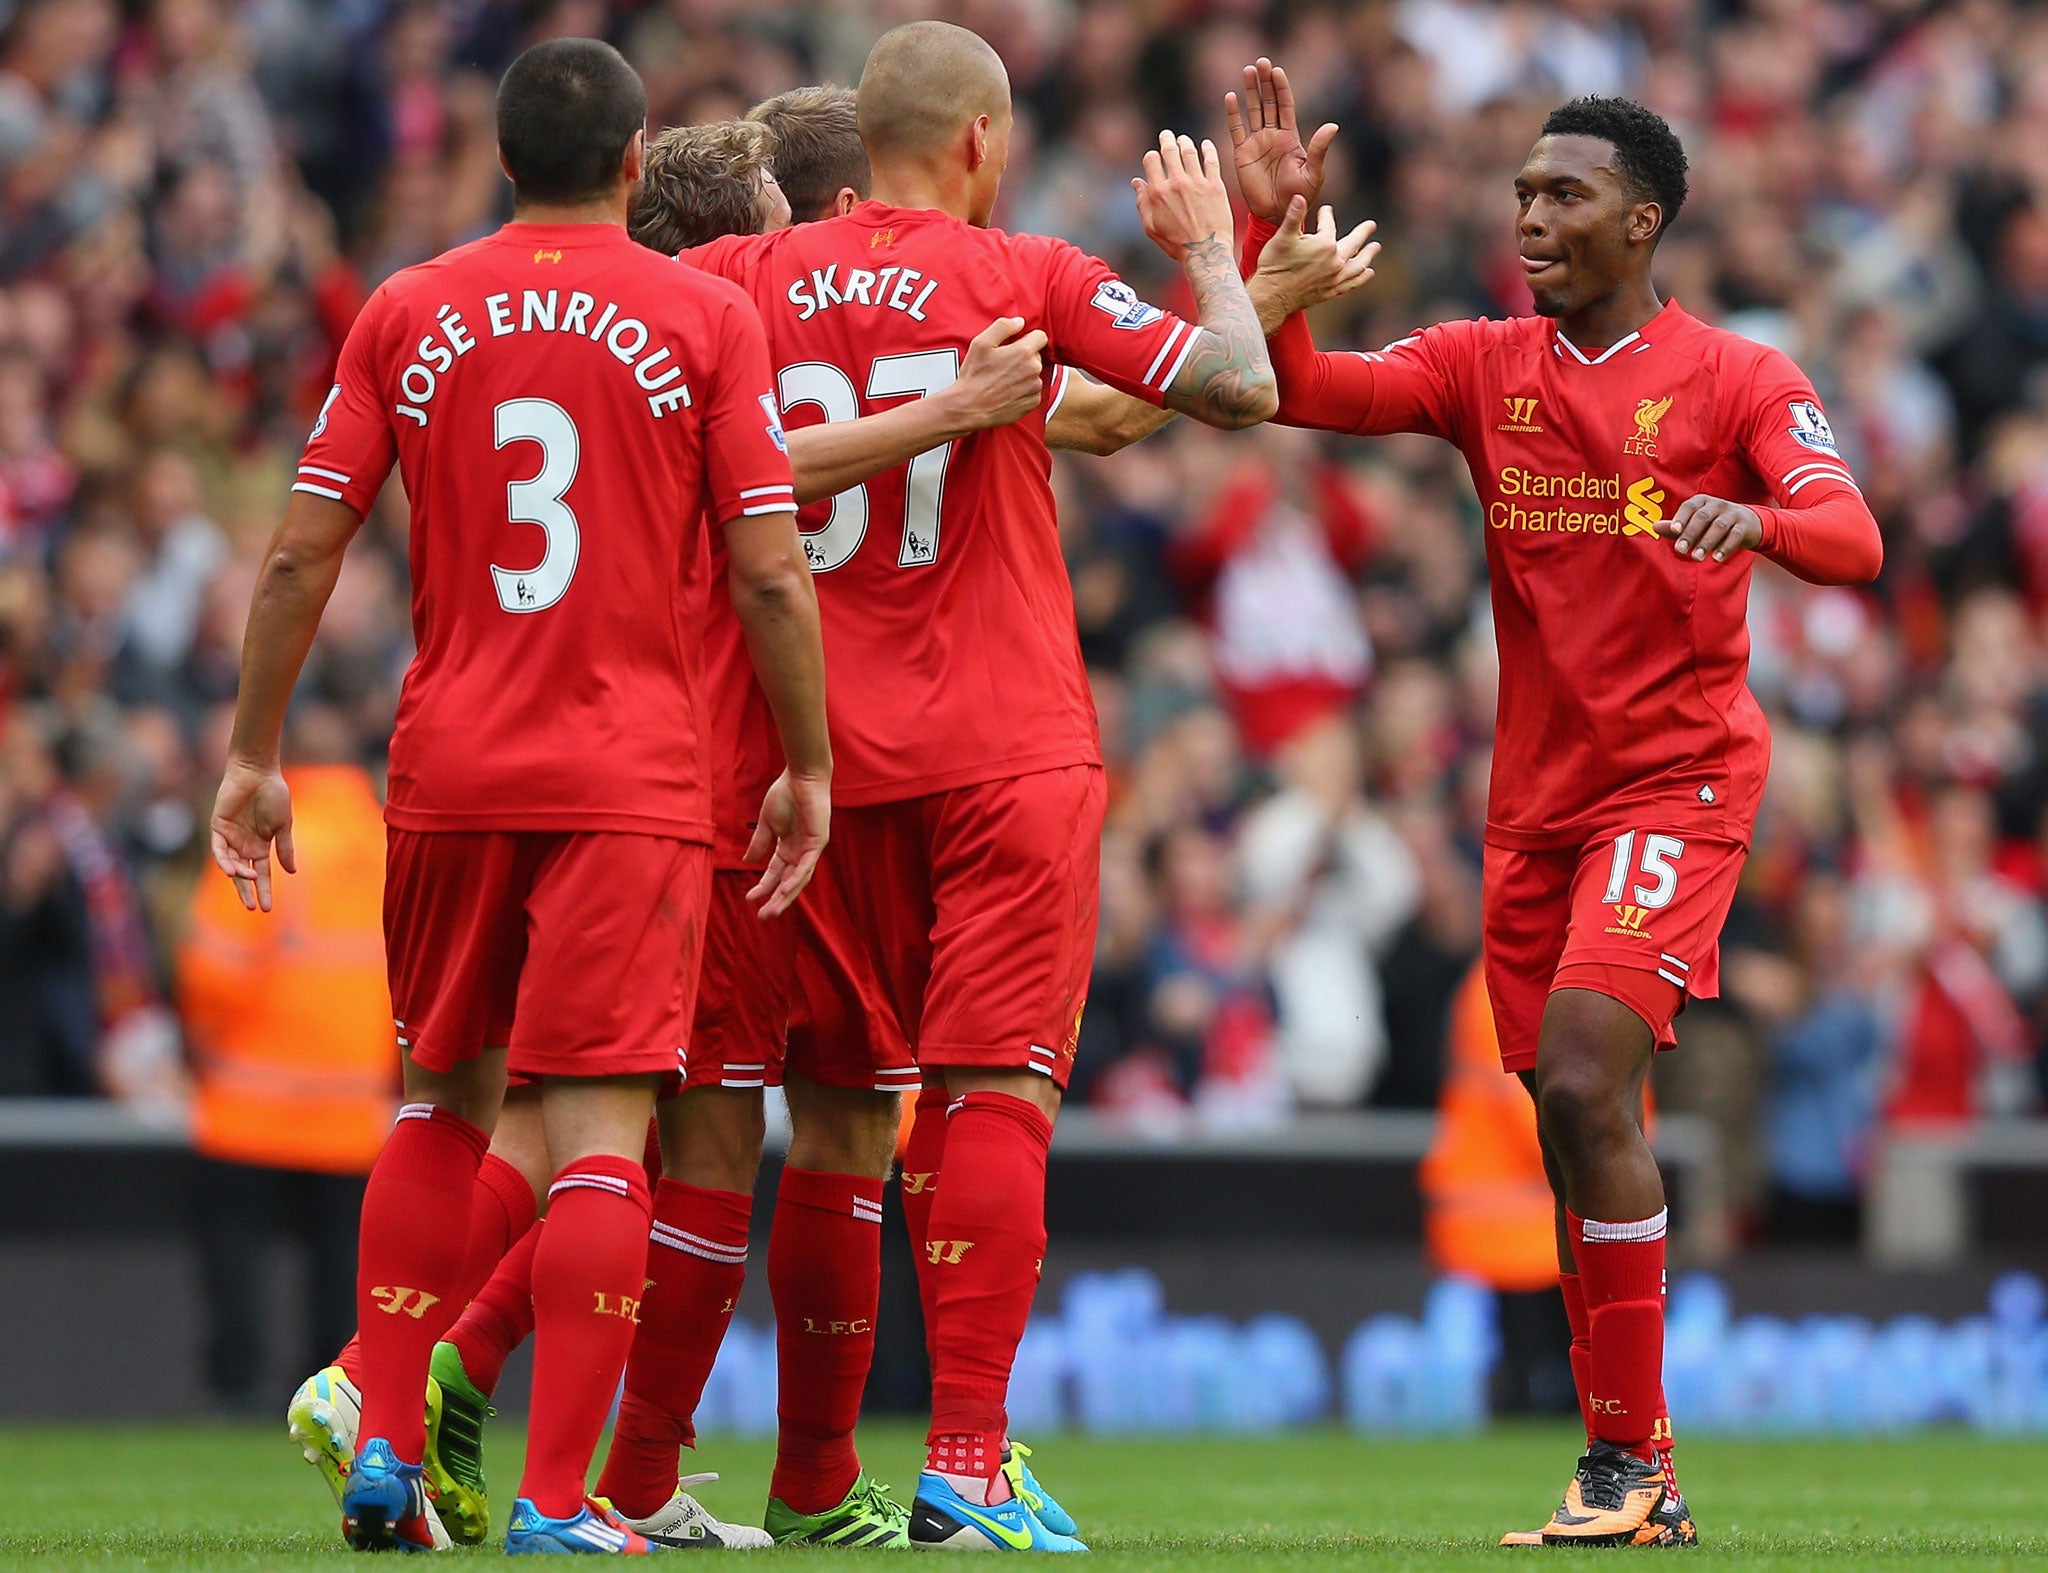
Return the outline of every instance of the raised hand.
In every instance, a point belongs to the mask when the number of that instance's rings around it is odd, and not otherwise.
[[[1339,237],[1332,208],[1322,207],[1315,230],[1304,231],[1308,203],[1298,195],[1290,200],[1278,231],[1266,243],[1247,287],[1267,331],[1272,331],[1291,314],[1352,292],[1374,277],[1373,264],[1381,248],[1371,237],[1377,225],[1368,220]]]
[[[766,859],[768,865],[746,899],[757,904],[759,918],[771,918],[787,910],[808,885],[829,839],[831,796],[829,782],[785,771],[769,788],[762,806],[756,828],[744,859],[751,864]]]
[[[1043,352],[1049,341],[1042,329],[1023,334],[1024,319],[1016,317],[997,318],[971,341],[956,380],[939,396],[958,401],[968,429],[979,430],[1015,423],[1039,407],[1045,397]]]
[[[1189,247],[1218,238],[1229,248],[1235,232],[1228,192],[1221,178],[1219,155],[1213,143],[1205,140],[1198,149],[1192,139],[1161,131],[1158,150],[1144,155],[1144,177],[1132,179],[1139,216],[1148,236],[1176,262],[1182,262]]]
[[[1226,94],[1225,106],[1240,190],[1251,213],[1267,222],[1280,223],[1291,199],[1299,196],[1310,207],[1317,202],[1324,180],[1324,158],[1339,129],[1331,122],[1320,127],[1305,146],[1299,136],[1295,101],[1284,70],[1263,57],[1244,69],[1244,94]]]
[[[274,841],[278,864],[287,872],[296,873],[290,793],[281,772],[231,760],[216,799],[210,826],[212,852],[217,865],[232,879],[246,910],[272,910],[271,855]]]

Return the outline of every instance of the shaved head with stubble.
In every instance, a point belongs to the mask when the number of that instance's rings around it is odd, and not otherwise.
[[[947,23],[921,20],[894,28],[880,39],[869,55],[857,91],[857,128],[881,187],[889,184],[888,171],[908,177],[915,170],[956,191],[967,210],[959,215],[986,225],[1007,156],[1011,114],[1010,86],[1006,70],[997,52],[975,33]],[[897,198],[899,205],[953,207],[951,201],[911,200],[907,191]]]

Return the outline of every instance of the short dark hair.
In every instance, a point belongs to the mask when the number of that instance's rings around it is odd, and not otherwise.
[[[746,119],[762,126],[768,135],[768,161],[797,222],[810,222],[827,216],[840,189],[852,188],[864,199],[871,193],[871,167],[857,127],[856,94],[850,89],[831,86],[810,86],[790,90],[763,101],[748,112]]]
[[[1542,125],[1542,135],[1582,135],[1606,140],[1615,148],[1619,170],[1637,199],[1657,202],[1663,212],[1659,236],[1674,222],[1688,194],[1688,163],[1681,141],[1662,117],[1638,102],[1617,97],[1583,96],[1554,109]]]
[[[726,121],[705,125],[667,128],[649,144],[643,180],[632,207],[628,228],[633,240],[669,255],[727,236],[759,233],[759,205],[767,159],[767,134],[761,126],[744,121]]]
[[[614,48],[598,39],[576,37],[548,40],[517,56],[500,81],[496,106],[498,144],[520,200],[566,204],[593,200],[610,191],[618,180],[622,158],[634,135],[644,129],[647,113],[646,90],[637,72]]]

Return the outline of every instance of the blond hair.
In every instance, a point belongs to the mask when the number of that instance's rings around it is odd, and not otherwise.
[[[744,120],[668,128],[647,145],[643,177],[627,226],[634,241],[670,255],[728,235],[758,233],[761,223],[759,199],[768,162],[767,137],[761,127]]]

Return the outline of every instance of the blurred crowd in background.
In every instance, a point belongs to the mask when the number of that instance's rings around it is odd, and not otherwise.
[[[1736,1200],[1763,1235],[1849,1233],[1873,1140],[1888,1124],[1962,1124],[2041,1108],[2048,1020],[2048,11],[2011,3],[1394,0],[972,0],[917,8],[897,0],[441,0],[0,0],[0,1000],[0,1095],[108,1095],[159,1111],[180,1107],[210,1046],[178,988],[254,569],[354,312],[379,281],[507,217],[490,115],[494,78],[521,46],[561,32],[606,35],[643,71],[656,124],[721,119],[795,83],[851,80],[882,27],[934,11],[981,30],[1010,64],[1019,124],[998,222],[1071,238],[1174,305],[1177,277],[1139,232],[1127,178],[1162,125],[1222,138],[1221,96],[1261,52],[1288,65],[1308,123],[1342,124],[1327,195],[1345,223],[1376,217],[1386,249],[1377,281],[1317,323],[1325,344],[1371,347],[1444,317],[1527,311],[1513,249],[1511,179],[1548,108],[1581,92],[1637,95],[1674,121],[1691,153],[1693,195],[1660,253],[1660,286],[1697,315],[1784,348],[1811,374],[1887,537],[1885,577],[1873,590],[1811,589],[1760,563],[1754,580],[1752,683],[1776,729],[1771,788],[1726,946],[1724,1003],[1694,1009],[1659,1086],[1664,1106],[1712,1115],[1729,1141]],[[1478,951],[1480,841],[1496,678],[1477,512],[1461,459],[1431,440],[1333,441],[1275,427],[1229,437],[1180,423],[1116,459],[1059,461],[1062,523],[1113,782],[1099,950],[1076,1095],[1166,1139],[1191,1124],[1276,1125],[1297,1108],[1432,1107],[1455,995]],[[377,777],[409,646],[403,497],[394,485],[370,517],[327,613],[293,721],[295,759]]]

